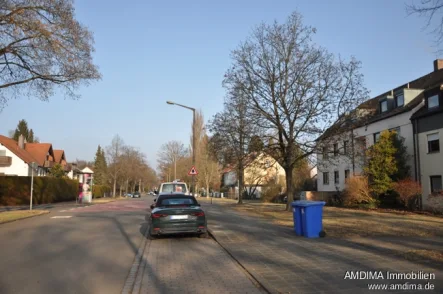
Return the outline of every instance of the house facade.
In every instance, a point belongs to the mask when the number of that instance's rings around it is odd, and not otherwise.
[[[27,176],[31,176],[33,170],[35,176],[46,176],[49,172],[50,168],[56,164],[54,152],[50,143],[27,143],[23,136],[20,136],[18,142],[5,136],[0,135],[0,175]],[[62,157],[65,159],[64,151]],[[64,162],[61,158],[59,162]]]
[[[245,188],[249,194],[253,194],[255,198],[260,198],[263,187],[267,185],[272,180],[285,182],[285,172],[281,165],[272,157],[264,153],[256,154],[254,153],[249,155],[246,161],[244,172],[244,184]],[[238,194],[238,182],[237,171],[229,166],[223,170],[222,181],[222,185],[225,187],[231,187],[234,192]]]
[[[423,198],[436,189],[441,188],[441,177],[443,173],[443,159],[439,152],[439,143],[435,143],[442,137],[443,118],[440,113],[442,102],[441,85],[443,85],[443,60],[435,60],[434,65],[434,71],[426,75],[391,90],[367,101],[361,105],[364,110],[363,115],[356,117],[342,133],[329,136],[325,135],[318,140],[319,152],[317,156],[318,172],[318,191],[331,192],[345,189],[345,180],[351,176],[362,174],[365,159],[364,151],[378,140],[381,132],[387,130],[395,130],[398,135],[403,138],[409,158],[408,163],[411,177],[422,183],[423,191]],[[356,111],[361,110],[359,105]],[[430,112],[429,105],[432,105]]]
[[[416,163],[416,167],[417,179],[420,183],[422,188],[422,204],[425,209],[433,209],[435,205],[439,205],[443,208],[443,200],[432,196],[443,196],[443,153],[442,149],[443,131],[443,81],[442,84],[427,92],[425,96],[425,102],[422,108],[410,118],[414,128],[414,140],[416,153],[414,159]]]

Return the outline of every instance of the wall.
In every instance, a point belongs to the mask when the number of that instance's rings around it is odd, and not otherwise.
[[[349,133],[338,135],[330,139],[326,142],[321,147],[327,146],[329,151],[328,154],[328,159],[324,159],[322,154],[317,154],[317,161],[318,165],[317,176],[317,187],[318,191],[325,191],[336,192],[336,189],[343,190],[345,185],[345,170],[350,170],[352,176],[353,170],[352,141],[353,134],[350,131]],[[323,184],[323,172],[329,172],[329,184]],[[338,144],[339,155],[334,156],[333,151],[333,146],[334,142]],[[334,177],[334,171],[339,171],[339,182],[335,184]],[[348,141],[348,152],[345,156],[344,147],[344,141]]]
[[[30,170],[28,164],[26,163],[12,152],[4,146],[0,144],[0,150],[5,151],[6,155],[7,156],[12,158],[12,161],[11,166],[7,167],[0,167],[0,173],[4,173],[6,175],[28,176],[30,175]]]
[[[359,139],[364,138],[366,141],[366,149],[374,144],[374,134],[387,130],[400,127],[400,136],[405,138],[404,144],[410,157],[407,164],[410,166],[411,177],[415,177],[414,151],[413,128],[409,117],[423,106],[423,102],[412,110],[401,114],[384,119],[362,127],[356,128],[353,135],[350,133],[346,136],[331,138],[328,143],[330,153],[329,154],[330,159],[324,161],[321,154],[317,155],[318,165],[319,166],[317,182],[318,186],[318,191],[335,191],[344,189],[345,185],[345,178],[344,176],[346,168],[350,170],[351,175],[357,175],[362,173],[363,169],[362,161],[353,154],[349,156],[340,155],[334,158],[332,153],[333,143],[338,141],[339,145],[339,150],[343,150],[343,140],[352,140],[353,136],[354,142]],[[329,172],[329,185],[323,185],[323,172]],[[339,184],[334,183],[334,171],[339,171]]]
[[[418,125],[418,142],[419,158],[420,182],[422,186],[422,199],[423,209],[431,209],[428,197],[431,191],[430,182],[430,176],[439,175],[443,176],[443,113],[440,114],[420,119]],[[436,153],[428,153],[427,134],[439,133],[440,143],[440,152]]]

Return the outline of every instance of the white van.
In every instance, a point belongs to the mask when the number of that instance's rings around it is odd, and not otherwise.
[[[175,180],[177,181],[162,183],[160,186],[160,188],[158,192],[159,196],[160,194],[171,193],[182,193],[188,195],[190,195],[190,192],[185,182],[180,182],[179,180]]]

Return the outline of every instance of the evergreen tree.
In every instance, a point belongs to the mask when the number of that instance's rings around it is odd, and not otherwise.
[[[26,121],[27,120],[21,119],[23,120],[20,120],[14,133],[13,138],[14,140],[18,141],[20,135],[23,135],[27,140],[28,138],[29,132],[28,125]]]
[[[17,126],[17,127],[13,133],[12,138],[17,141],[22,134],[26,140],[26,142],[31,143],[38,143],[38,139],[39,138],[35,137],[34,132],[33,130],[28,128],[28,124],[27,124],[26,120],[22,119],[23,120],[20,120]]]
[[[397,164],[395,156],[397,151],[394,145],[394,141],[392,137],[397,135],[394,133],[387,131],[383,131],[380,135],[379,141],[373,145],[365,152],[368,159],[368,163],[364,170],[369,177],[370,181],[371,191],[377,196],[384,194],[392,188],[393,179],[392,178],[394,174],[398,172]]]
[[[50,170],[50,172],[49,172],[51,176],[57,178],[61,178],[65,177],[65,172],[63,168],[60,164],[55,164]]]
[[[394,148],[396,149],[395,158],[397,166],[397,172],[394,173],[392,177],[393,181],[396,182],[402,180],[404,180],[410,177],[410,167],[407,163],[410,157],[407,152],[407,148],[404,143],[404,138],[399,136],[395,131],[393,131],[391,137],[393,141]]]
[[[107,166],[106,161],[104,150],[102,149],[100,145],[99,145],[97,149],[94,164],[94,183],[98,185],[105,185],[106,183]]]

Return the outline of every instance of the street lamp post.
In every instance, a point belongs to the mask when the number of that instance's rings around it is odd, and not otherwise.
[[[33,202],[33,187],[34,171],[34,162],[33,162],[30,164],[31,168],[31,182],[30,199],[30,210],[32,210]]]
[[[195,155],[196,157],[195,151],[196,145],[195,126],[195,108],[190,107],[183,105],[170,101],[165,101],[170,105],[175,105],[191,110],[193,113],[192,133],[192,165],[195,166]],[[194,196],[195,193],[195,177],[193,174],[192,177],[191,190]]]

